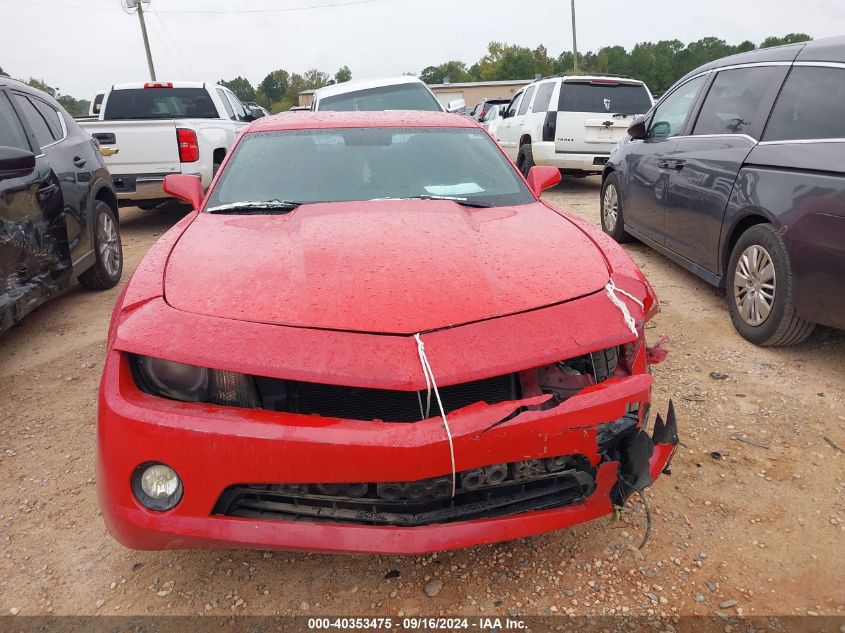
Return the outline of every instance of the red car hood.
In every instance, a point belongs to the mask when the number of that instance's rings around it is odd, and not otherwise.
[[[186,230],[171,253],[165,273],[165,298],[172,307],[184,311],[227,318],[296,326],[391,334],[409,334],[477,321],[542,307],[593,293],[605,286],[609,277],[605,261],[595,244],[568,220],[540,203],[487,209],[469,209],[450,201],[385,201],[309,204],[283,216],[234,216],[201,214]]]

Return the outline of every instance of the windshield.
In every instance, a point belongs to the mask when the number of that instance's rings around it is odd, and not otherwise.
[[[110,93],[105,106],[104,120],[133,119],[210,118],[219,118],[216,108],[207,91],[203,88],[144,88],[115,90]]]
[[[345,128],[321,130],[298,130],[247,134],[239,143],[209,198],[206,209],[242,202],[283,201],[301,203],[446,196],[486,207],[533,203],[534,198],[515,170],[487,134],[476,128]]]
[[[384,86],[325,97],[320,99],[317,106],[318,110],[337,111],[374,111],[397,110],[442,111],[442,108],[437,100],[426,87],[418,83],[410,83],[388,86]]]
[[[644,84],[606,84],[566,81],[562,84],[560,94],[558,111],[565,112],[615,113],[622,114],[644,114],[653,106]]]

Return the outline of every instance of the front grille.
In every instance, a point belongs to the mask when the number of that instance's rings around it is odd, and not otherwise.
[[[266,408],[294,413],[358,420],[376,420],[396,422],[414,422],[422,419],[420,402],[425,412],[426,393],[360,388],[313,383],[286,381],[282,394],[279,390],[280,381],[258,380],[259,393]],[[520,398],[518,379],[515,373],[477,381],[438,388],[441,400],[447,413],[481,401],[491,404]],[[440,412],[432,394],[429,417]]]
[[[458,473],[456,495],[451,498],[451,475],[409,482],[330,484],[239,484],[226,489],[214,507],[213,514],[235,517],[277,520],[292,520],[410,527],[508,515],[569,505],[586,499],[595,490],[595,470],[584,455],[570,455],[550,458],[491,465]]]

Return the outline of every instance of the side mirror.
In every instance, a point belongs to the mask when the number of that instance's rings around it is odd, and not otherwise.
[[[34,171],[36,163],[36,156],[31,152],[14,147],[0,146],[0,179],[16,178],[26,176],[30,174]]]
[[[628,135],[634,140],[645,138],[647,130],[646,129],[646,117],[642,115],[637,115],[628,130]]]
[[[671,132],[671,124],[666,121],[658,121],[653,124],[650,131],[651,136],[655,138],[666,138],[670,136]]]
[[[204,194],[200,177],[191,175],[180,175],[166,175],[163,185],[164,191],[178,199],[188,203],[196,210],[200,207],[204,198]]]
[[[264,111],[259,108],[251,108],[249,113],[253,121],[263,117],[265,116]]]
[[[534,166],[529,171],[527,179],[529,187],[538,198],[542,192],[560,183],[561,179],[560,171],[556,167],[548,166]]]
[[[465,99],[458,99],[448,102],[447,107],[447,112],[453,113],[462,110],[466,107]]]
[[[513,112],[509,109],[505,109],[505,110],[501,112],[500,116],[504,119],[509,118],[512,116]]]

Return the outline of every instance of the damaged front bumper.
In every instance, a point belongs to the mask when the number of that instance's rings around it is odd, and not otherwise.
[[[455,496],[451,495],[450,451],[439,417],[408,425],[370,421],[366,422],[174,402],[142,393],[133,382],[126,355],[113,350],[108,355],[100,393],[100,422],[98,428],[98,487],[104,518],[111,533],[123,544],[138,549],[232,547],[396,554],[420,554],[524,537],[581,523],[609,514],[635,490],[651,484],[668,466],[678,442],[676,420],[671,406],[665,422],[658,416],[651,438],[646,432],[652,377],[646,373],[608,380],[549,408],[525,406],[527,401],[473,404],[449,415],[457,475]],[[150,461],[166,463],[178,473],[184,485],[184,497],[174,509],[159,513],[145,508],[135,498],[129,485],[136,467]]]

